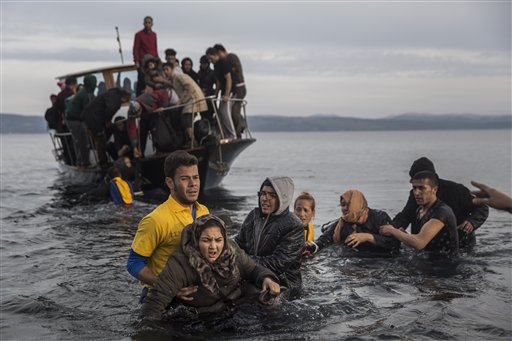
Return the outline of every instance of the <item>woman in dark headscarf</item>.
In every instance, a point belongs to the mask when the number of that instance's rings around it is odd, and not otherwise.
[[[199,218],[183,230],[181,238],[181,248],[171,255],[165,267],[150,290],[141,308],[140,317],[146,319],[160,319],[166,308],[174,298],[177,292],[184,287],[197,286],[197,291],[183,301],[184,305],[195,307],[198,313],[209,313],[222,311],[235,300],[242,296],[242,280],[247,280],[256,286],[262,288],[262,292],[277,296],[280,292],[280,285],[276,283],[277,279],[271,271],[257,264],[242,250],[232,241],[227,239],[224,222],[218,217],[211,215],[206,215]]]
[[[363,194],[359,190],[352,189],[347,191],[340,196],[340,203],[342,216],[337,220],[331,223],[326,226],[323,234],[314,242],[306,247],[307,252],[314,253],[327,246],[334,243],[339,244],[344,244],[354,250],[378,253],[394,253],[398,252],[400,242],[393,238],[379,235],[379,226],[387,224],[392,220],[386,212],[369,208],[367,201]]]

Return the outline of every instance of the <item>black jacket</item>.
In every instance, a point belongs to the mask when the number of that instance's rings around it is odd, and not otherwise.
[[[279,215],[271,215],[265,225],[266,216],[262,216],[260,209],[257,208],[250,212],[243,223],[239,232],[235,239],[236,243],[252,257],[255,261],[271,270],[278,276],[281,285],[287,286],[291,293],[299,293],[302,284],[302,280],[300,271],[301,261],[301,257],[304,241],[304,234],[301,221],[291,212],[286,211]],[[261,237],[258,244],[255,240],[255,225],[261,225],[265,224],[261,233]]]
[[[113,88],[95,98],[86,106],[82,112],[82,118],[87,126],[95,135],[103,132],[105,128],[105,123],[110,121],[115,114],[120,109],[121,103],[121,98],[124,91],[118,88]]]
[[[377,245],[372,244],[368,242],[363,243],[357,246],[357,250],[363,252],[394,254],[399,252],[400,243],[396,238],[379,235],[379,228],[381,225],[390,224],[391,219],[387,213],[379,210],[369,209],[367,221],[363,224],[356,224],[356,232],[361,233],[368,233],[373,234]],[[325,231],[315,242],[319,248],[319,250],[329,245],[333,244],[333,236],[335,228],[339,220],[336,220],[325,227]],[[354,229],[350,226],[346,226],[342,231],[341,239],[344,241]]]
[[[473,225],[475,230],[484,223],[488,216],[489,210],[488,206],[475,206],[472,201],[473,198],[468,188],[461,184],[449,180],[439,179],[439,183],[437,197],[451,208],[456,218],[456,222],[457,226],[467,220]],[[407,203],[400,213],[395,216],[392,222],[393,227],[406,229],[416,218],[416,211],[418,207],[411,189]],[[463,230],[458,230],[459,238],[459,244],[460,248],[472,245],[475,241],[475,236],[474,232],[468,235]]]

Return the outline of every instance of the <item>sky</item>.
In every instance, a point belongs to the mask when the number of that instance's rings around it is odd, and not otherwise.
[[[143,16],[153,16],[160,57],[164,57],[164,49],[171,47],[177,50],[179,59],[190,56],[196,69],[207,47],[220,43],[239,56],[243,65],[247,89],[247,115],[271,115],[304,116],[319,114],[372,118],[377,118],[412,112],[439,114],[448,113],[471,113],[483,115],[511,114],[511,1],[253,1],[249,2],[235,1],[174,1],[7,1],[1,0],[1,97],[0,112],[42,116],[49,104],[49,94],[58,92],[55,77],[62,74],[121,63],[116,37],[115,26],[119,28],[125,64],[132,62],[133,35],[142,28]]]

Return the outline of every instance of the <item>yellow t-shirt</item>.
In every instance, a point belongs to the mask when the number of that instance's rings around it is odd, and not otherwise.
[[[181,239],[181,233],[185,226],[191,224],[193,220],[190,208],[182,206],[170,195],[169,199],[160,205],[150,213],[143,218],[140,222],[131,247],[133,251],[142,256],[149,258],[147,266],[155,275],[159,275],[163,269],[170,255],[179,247]],[[209,213],[207,207],[196,202],[195,204],[196,212],[196,218],[205,215]]]
[[[308,222],[307,228],[304,229],[304,232],[305,242],[312,241],[314,241],[314,228],[313,224],[309,223]]]

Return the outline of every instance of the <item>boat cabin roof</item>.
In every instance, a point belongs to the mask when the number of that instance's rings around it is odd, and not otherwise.
[[[112,88],[114,85],[114,74],[117,73],[132,71],[136,70],[137,68],[135,64],[120,64],[122,65],[117,65],[105,67],[96,68],[67,74],[55,77],[59,80],[63,80],[68,77],[75,77],[77,78],[93,74],[101,73],[106,84],[107,88]]]

